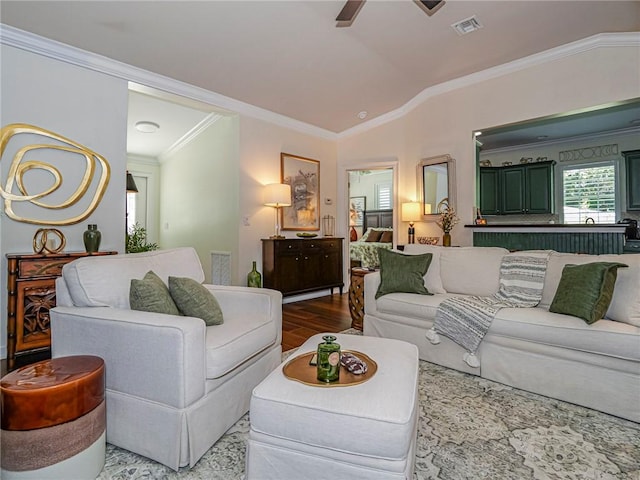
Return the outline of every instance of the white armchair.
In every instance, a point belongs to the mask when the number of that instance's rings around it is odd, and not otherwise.
[[[191,247],[145,253],[81,258],[64,266],[62,276],[56,281],[57,307],[51,310],[52,342],[52,357],[88,354],[102,356],[106,365],[107,442],[155,460],[177,470],[181,466],[192,465],[248,410],[252,389],[281,362],[282,295],[278,291],[266,289],[205,285],[215,296],[223,312],[224,324],[207,327],[202,319],[129,310],[129,288],[131,278],[141,279],[151,269],[167,283],[168,276],[188,277],[202,283],[204,276],[197,254]]]

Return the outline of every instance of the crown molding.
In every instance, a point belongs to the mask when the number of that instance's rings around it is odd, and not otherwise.
[[[158,156],[159,163],[162,163],[175,153],[184,147],[194,139],[198,137],[202,132],[222,118],[222,115],[215,113],[211,113],[179,139],[164,152]]]
[[[329,140],[336,140],[338,134],[232,98],[161,75],[157,74],[93,53],[53,40],[0,23],[0,43],[67,63],[92,70],[118,78],[165,91],[243,115],[268,122],[306,134]]]
[[[596,35],[503,64],[427,88],[399,108],[339,133],[338,138],[340,139],[363,132],[403,117],[430,98],[435,96],[478,83],[546,63],[586,52],[593,49],[605,47],[640,47],[640,32],[630,32],[626,33],[604,33]]]

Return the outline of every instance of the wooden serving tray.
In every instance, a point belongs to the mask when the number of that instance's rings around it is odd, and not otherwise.
[[[288,379],[300,382],[307,385],[319,387],[342,387],[355,385],[363,383],[367,381],[374,376],[377,370],[377,363],[365,354],[357,351],[345,350],[343,353],[349,352],[361,359],[367,364],[367,372],[363,374],[357,375],[353,374],[343,367],[340,368],[340,375],[338,381],[332,382],[324,382],[317,380],[317,369],[315,365],[310,365],[309,362],[315,353],[314,351],[299,355],[287,362],[283,368],[283,373]]]

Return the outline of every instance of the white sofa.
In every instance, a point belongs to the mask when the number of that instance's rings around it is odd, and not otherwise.
[[[141,279],[151,269],[166,283],[169,276],[188,277],[202,283],[204,276],[200,261],[191,247],[145,253],[82,258],[64,266],[61,277],[56,281],[57,305],[51,312],[53,357],[87,354],[103,357],[106,367],[107,441],[176,469],[188,465],[192,467],[207,450],[248,410],[252,389],[281,362],[282,297],[280,292],[267,289],[206,285],[220,304],[224,319],[224,324],[207,327],[200,318],[135,311],[129,309],[130,279]]]
[[[492,247],[474,247],[450,248],[408,244],[405,248],[405,254],[433,253],[432,262],[425,276],[425,285],[433,296],[410,293],[393,293],[374,299],[380,280],[380,272],[365,276],[364,300],[365,304],[364,334],[404,340],[416,344],[421,359],[519,388],[640,422],[640,255],[582,255],[550,252],[541,303],[535,308],[506,308],[499,310],[477,352],[481,367],[473,369],[463,361],[463,349],[442,335],[440,345],[432,345],[424,335],[433,325],[437,308],[444,299],[453,295],[491,295],[498,290],[501,259],[508,250]],[[589,325],[580,318],[548,312],[559,282],[564,265],[588,263],[595,261],[616,261],[630,266],[619,269],[613,297],[605,318]]]

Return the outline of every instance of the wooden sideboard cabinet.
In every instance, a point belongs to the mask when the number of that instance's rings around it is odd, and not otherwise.
[[[306,239],[262,239],[263,274],[263,287],[278,290],[285,296],[304,293],[324,289],[331,289],[332,294],[335,287],[339,287],[341,295],[344,285],[342,269],[343,265],[343,238],[329,237]]]
[[[31,361],[21,362],[20,360],[37,355],[49,356],[51,343],[49,310],[56,305],[55,279],[61,275],[63,265],[81,257],[117,254],[111,251],[90,254],[81,252],[50,254],[7,254],[8,265],[7,340],[7,369],[10,371]],[[30,361],[40,360],[35,358]]]

